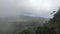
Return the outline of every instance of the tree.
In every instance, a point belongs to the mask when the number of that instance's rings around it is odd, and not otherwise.
[[[55,24],[56,22],[56,24],[60,22],[60,7],[56,14],[55,13],[53,19],[50,20],[50,23]],[[55,11],[54,10],[54,12],[55,12]]]
[[[57,34],[60,34],[59,31],[60,33],[60,7],[58,11],[57,12],[57,13],[54,14],[54,17],[48,22],[54,26]]]

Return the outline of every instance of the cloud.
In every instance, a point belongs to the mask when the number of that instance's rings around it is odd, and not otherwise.
[[[12,16],[16,16],[16,8],[15,1],[9,0],[0,0],[0,17],[5,17]]]
[[[40,17],[40,16],[47,17],[52,15],[48,14],[55,10],[57,10],[60,5],[60,0],[0,0],[0,8],[1,6],[0,11],[0,16],[3,17],[14,16],[18,16],[23,14],[24,12],[30,13],[32,13],[28,15],[32,15]],[[27,13],[25,13],[25,14],[26,14]]]
[[[20,2],[19,1],[18,6],[22,8],[22,10],[24,10],[28,12],[33,14],[30,14],[38,17],[42,16],[43,17],[52,17],[52,15],[50,15],[51,12],[55,10],[56,12],[58,8],[60,4],[59,5],[60,1],[58,0],[28,0],[24,1]],[[27,10],[28,10],[29,11],[27,11]]]

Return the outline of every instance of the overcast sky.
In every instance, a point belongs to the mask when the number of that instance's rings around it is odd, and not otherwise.
[[[0,0],[0,17],[7,17],[11,16],[16,17],[20,15],[24,15],[22,14],[29,16],[44,17],[49,18],[53,16],[49,14],[53,11],[57,11],[59,6],[60,6],[60,0]]]

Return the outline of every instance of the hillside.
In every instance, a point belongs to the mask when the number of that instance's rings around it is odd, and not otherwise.
[[[18,19],[17,20],[18,24],[17,22],[18,29],[17,27],[18,31],[21,31],[28,28],[29,27],[30,28],[34,26],[32,26],[34,22],[36,28],[37,26],[41,25],[40,26],[44,24],[42,23],[46,23],[49,19],[49,18],[37,17],[26,16],[22,16]]]
[[[19,21],[33,21],[31,20],[36,21],[40,21],[44,22],[49,20],[49,18],[40,17],[36,17],[28,16],[21,16],[21,17],[16,20]]]
[[[19,32],[24,30],[28,28],[32,28],[33,27],[33,23],[35,23],[35,27],[37,27],[38,25],[42,25],[44,23],[49,20],[48,18],[43,18],[43,17],[31,17],[31,16],[21,16],[20,18],[8,17],[7,18],[0,18],[0,26],[1,28],[0,28],[0,30],[2,30],[1,32],[17,33],[16,32]],[[2,27],[1,27],[2,26]]]

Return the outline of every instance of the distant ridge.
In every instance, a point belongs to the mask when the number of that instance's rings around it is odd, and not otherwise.
[[[20,19],[29,20],[38,20],[42,21],[40,20],[47,21],[49,20],[49,18],[40,17],[36,17],[28,16],[20,16]]]

